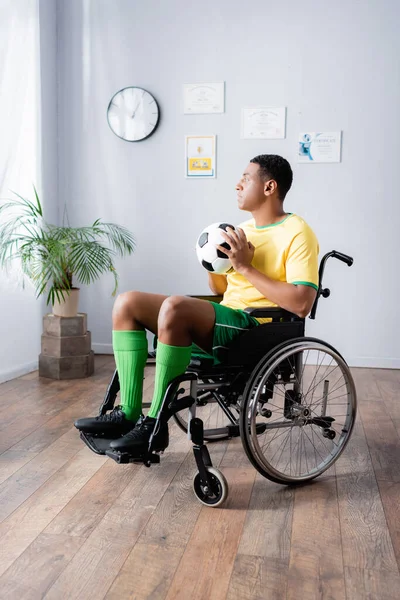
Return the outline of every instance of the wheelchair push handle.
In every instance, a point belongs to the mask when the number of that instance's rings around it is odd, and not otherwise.
[[[333,250],[332,252],[332,256],[345,263],[350,267],[351,266],[352,266],[354,261],[353,258],[347,255],[337,251]]]
[[[330,296],[330,292],[329,288],[323,288],[322,283],[326,261],[331,257],[333,257],[343,262],[349,266],[352,266],[354,261],[352,257],[343,253],[334,250],[324,255],[321,261],[319,269],[319,287],[315,301],[310,314],[310,319],[314,320],[316,313],[320,296],[326,298]]]

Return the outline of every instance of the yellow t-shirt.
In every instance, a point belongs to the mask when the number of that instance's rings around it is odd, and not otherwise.
[[[239,225],[244,231],[248,240],[254,245],[255,249],[252,265],[259,271],[272,279],[285,282],[310,286],[318,290],[318,258],[319,248],[318,241],[313,231],[302,218],[294,214],[289,214],[280,222],[262,227],[257,227],[253,218]],[[247,279],[237,272],[227,273],[227,287],[221,304],[229,307],[243,310],[247,307],[277,306],[264,297]]]

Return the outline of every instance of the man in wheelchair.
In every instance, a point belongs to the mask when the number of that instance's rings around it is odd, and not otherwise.
[[[167,388],[172,380],[186,371],[195,345],[214,359],[214,364],[223,363],[227,351],[235,340],[267,319],[258,319],[244,311],[249,307],[280,307],[301,318],[308,315],[314,303],[318,289],[318,244],[315,234],[303,219],[295,214],[285,212],[283,204],[292,183],[293,174],[288,161],[277,155],[260,155],[251,160],[236,186],[239,209],[251,212],[251,218],[243,223],[237,232],[229,228],[223,235],[230,248],[219,247],[231,260],[233,270],[225,276],[209,274],[209,285],[214,294],[224,294],[221,304],[191,297],[167,296],[133,291],[119,295],[113,308],[113,346],[120,387],[120,404],[110,412],[96,417],[78,419],[74,426],[83,433],[112,439],[109,447],[116,452],[127,452],[134,457],[143,456],[148,447]],[[142,385],[148,352],[146,334],[146,328],[158,337],[154,394],[147,417],[142,417]],[[168,424],[164,422],[153,437],[152,446],[154,451],[163,451],[168,445]]]

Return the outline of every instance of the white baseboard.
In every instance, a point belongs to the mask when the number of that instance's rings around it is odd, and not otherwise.
[[[350,367],[378,368],[387,369],[400,369],[400,358],[364,357],[353,357],[347,360]],[[36,361],[24,364],[12,369],[0,372],[0,384],[10,380],[24,375],[38,369],[38,361]],[[112,344],[92,344],[92,348],[96,354],[113,354]]]
[[[113,354],[113,349],[112,344],[111,344],[92,343],[92,350],[93,350],[95,354]],[[152,344],[149,344],[149,350],[152,350]]]
[[[22,365],[20,365],[16,368],[0,372],[0,384],[5,382],[19,377],[38,369],[38,359],[36,361]]]
[[[350,358],[344,357],[351,368],[352,367],[377,368],[386,369],[400,369],[400,358],[392,358],[370,357],[356,357]]]
[[[392,358],[370,357],[352,357],[350,358],[344,357],[347,361],[350,367],[380,368],[385,369],[400,369],[400,358]],[[98,344],[92,344],[92,348],[96,354],[113,354],[112,344]]]

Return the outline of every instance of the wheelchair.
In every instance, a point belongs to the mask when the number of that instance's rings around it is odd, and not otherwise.
[[[319,476],[333,465],[345,448],[350,438],[356,417],[357,402],[355,385],[347,363],[339,352],[331,345],[319,339],[305,336],[305,319],[278,308],[249,308],[245,311],[255,317],[270,320],[245,333],[232,343],[222,364],[214,365],[213,358],[193,359],[185,373],[175,378],[168,386],[147,451],[139,458],[109,449],[110,439],[80,433],[82,440],[96,453],[105,454],[118,463],[140,462],[148,466],[160,462],[160,454],[153,451],[153,439],[160,427],[172,417],[191,441],[198,471],[193,478],[193,490],[198,500],[207,506],[220,507],[228,496],[228,484],[222,472],[213,467],[207,442],[239,437],[249,460],[261,475],[274,482],[288,485],[303,484]],[[351,257],[336,251],[331,251],[322,258],[319,267],[319,289],[309,318],[315,319],[319,298],[330,296],[330,289],[321,287],[326,263],[331,256],[351,266],[354,262]],[[115,371],[99,410],[101,415],[112,409],[119,390],[118,373]],[[219,301],[217,296],[195,296],[202,299]],[[149,354],[149,362],[154,358],[155,352]]]

